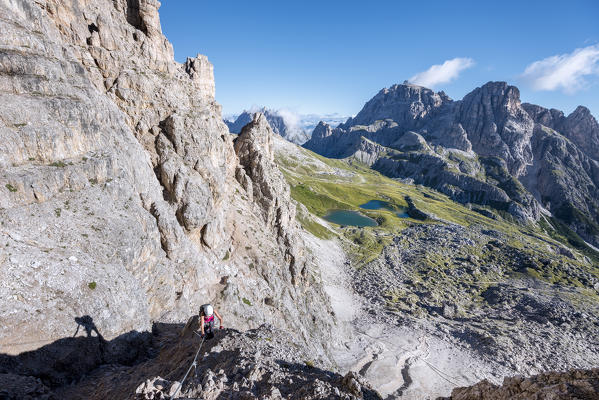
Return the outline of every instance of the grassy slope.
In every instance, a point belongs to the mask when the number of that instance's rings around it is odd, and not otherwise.
[[[443,194],[422,186],[406,184],[383,176],[356,161],[329,159],[299,147],[291,154],[287,152],[277,152],[277,161],[291,187],[292,197],[307,208],[312,214],[322,217],[332,208],[358,210],[379,222],[379,226],[370,228],[341,227],[336,225],[336,234],[352,247],[348,251],[354,258],[354,264],[360,266],[378,257],[384,247],[397,234],[411,224],[431,224],[440,222],[434,220],[420,221],[409,218],[399,218],[392,211],[376,210],[361,210],[359,205],[373,199],[385,200],[397,208],[406,206],[405,196],[410,196],[418,208],[441,221],[458,224],[465,227],[473,226],[502,232],[508,239],[508,244],[535,257],[546,257],[548,246],[567,246],[572,248],[572,238],[553,228],[552,224],[522,226],[500,217],[494,220],[453,201]],[[558,266],[527,270],[529,277],[549,282],[580,286],[580,282],[560,272]],[[562,255],[553,255],[551,266],[568,263],[599,277],[599,270],[583,258],[586,254],[592,261],[598,254],[586,251],[582,254],[574,251],[575,260]],[[309,216],[302,215],[298,218],[306,230],[321,238],[331,238],[331,231]]]

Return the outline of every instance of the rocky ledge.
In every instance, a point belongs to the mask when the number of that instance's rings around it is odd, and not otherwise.
[[[512,399],[516,400],[537,399],[550,399],[554,400],[569,399],[596,399],[599,395],[599,368],[588,370],[573,370],[565,372],[550,372],[526,378],[520,376],[505,378],[501,386],[495,385],[485,380],[470,387],[458,388],[454,389],[450,397],[442,398],[438,400],[495,400]]]
[[[379,395],[352,372],[344,376],[326,369],[330,366],[320,364],[305,346],[300,346],[289,333],[267,325],[245,332],[229,329],[217,331],[213,339],[202,342],[195,332],[198,328],[197,317],[192,317],[186,325],[158,323],[154,324],[152,332],[131,332],[110,341],[94,336],[62,339],[38,350],[15,356],[5,356],[0,359],[0,399],[42,398],[47,400],[58,399],[151,399],[186,398],[219,399],[223,398],[264,399],[319,399],[328,398],[351,399],[380,399]],[[197,354],[197,369],[190,368]],[[189,369],[188,377],[182,381]]]

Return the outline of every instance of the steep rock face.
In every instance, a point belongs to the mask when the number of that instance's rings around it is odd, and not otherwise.
[[[148,158],[127,126],[124,114],[91,83],[88,74],[75,57],[71,47],[62,44],[57,28],[36,3],[23,1],[2,3],[2,72],[2,127],[0,212],[2,216],[2,248],[0,252],[2,304],[2,352],[24,350],[72,333],[76,325],[73,318],[85,314],[92,314],[107,337],[134,327],[146,327],[168,307],[175,307],[177,292],[182,291],[180,281],[185,274],[185,264],[175,267],[162,251],[159,231],[154,216],[145,209],[140,195],[145,193],[148,203],[155,203],[157,208],[166,208]],[[118,293],[128,293],[128,301],[124,302]]]
[[[522,106],[532,119],[535,123],[539,123],[553,129],[560,125],[565,117],[563,112],[559,110],[553,109],[547,109],[543,107],[536,105],[528,103],[523,103]]]
[[[481,181],[467,175],[456,174],[447,170],[449,165],[444,159],[435,155],[417,154],[411,154],[406,158],[399,159],[387,158],[380,158],[372,167],[378,171],[389,176],[408,176],[413,179],[415,183],[432,187],[462,203],[470,203],[487,204],[507,211],[512,201],[505,191],[493,185]]]
[[[560,111],[524,103],[524,108],[535,122],[534,134],[531,141],[534,158],[525,175],[520,178],[522,182],[531,193],[535,195],[540,202],[556,216],[587,241],[595,245],[599,245],[599,188],[597,154],[595,150],[599,144],[597,122],[585,107],[579,107],[567,117]]]
[[[350,131],[346,131],[340,128],[332,129],[327,123],[322,122],[315,128],[312,139],[305,143],[303,146],[308,149],[327,157],[338,158],[344,158],[352,155],[359,149],[363,135],[361,134],[367,132]]]
[[[256,113],[251,122],[243,128],[240,135],[235,141],[235,150],[240,162],[240,166],[236,173],[237,180],[243,185],[249,195],[261,206],[266,224],[274,231],[278,233],[277,238],[285,252],[285,262],[288,264],[292,282],[295,284],[300,275],[304,279],[307,272],[304,266],[297,264],[302,248],[293,236],[293,229],[295,221],[295,207],[291,202],[289,186],[274,162],[274,152],[272,140],[273,133],[264,114]]]
[[[378,159],[380,154],[385,151],[385,148],[370,140],[361,137],[360,143],[358,148],[353,156],[359,161],[371,167]]]
[[[317,139],[322,139],[332,135],[332,129],[330,125],[325,122],[322,121],[321,120],[315,128],[312,134],[312,138]]]
[[[541,124],[558,132],[572,141],[577,146],[588,156],[593,159],[599,161],[599,124],[587,108],[583,106],[579,106],[569,115],[565,117],[563,112],[553,109],[549,110],[539,106],[526,103],[522,105],[528,113],[533,119],[535,123]]]
[[[491,82],[465,96],[461,103],[459,114],[460,123],[466,132],[474,150],[478,155],[499,157],[506,160],[510,174],[518,177],[532,158],[530,143],[533,127],[533,121],[521,106],[518,89],[503,82]]]
[[[91,316],[97,329],[108,339],[125,331],[148,329],[152,320],[180,320],[197,311],[199,305],[210,301],[236,326],[243,329],[266,321],[293,330],[300,342],[315,334],[304,325],[308,314],[325,319],[327,300],[302,253],[292,248],[294,240],[293,214],[276,216],[288,208],[285,187],[272,184],[270,196],[280,202],[275,206],[263,201],[253,202],[235,178],[239,161],[214,96],[213,68],[204,56],[188,59],[183,65],[173,61],[172,48],[160,30],[157,1],[1,1],[0,100],[0,218],[0,299],[0,344],[3,352],[20,352],[74,333],[78,316]],[[273,168],[263,170],[262,182],[269,182]],[[322,355],[322,340],[309,342]],[[288,224],[282,231],[274,225],[283,221]],[[324,340],[329,324],[324,323],[321,334]],[[258,157],[263,148],[257,145],[253,154]]]
[[[559,130],[589,156],[595,160],[599,161],[599,124],[596,119],[592,116],[588,108],[580,106],[564,120],[562,125]]]
[[[539,201],[554,215],[565,223],[587,241],[595,245],[599,245],[599,163],[586,155],[577,146],[554,130],[538,123],[535,127],[532,143],[534,154],[534,162],[528,169],[527,174],[520,179],[530,192],[537,196]]]
[[[226,180],[233,174],[234,164],[231,143],[227,141],[226,128],[219,118],[220,108],[214,101],[214,83],[212,67],[205,56],[200,55],[181,64],[174,62],[172,46],[161,33],[158,11],[160,3],[156,1],[131,2],[123,0],[117,2],[65,3],[48,1],[43,6],[60,33],[60,38],[69,45],[100,92],[104,92],[123,111],[128,124],[150,157],[159,180],[166,189],[164,198],[176,207],[177,217],[194,237],[199,237],[203,227],[205,232],[213,232],[211,248],[227,247],[228,234],[223,231],[224,225],[217,221],[223,221],[226,211],[220,204],[229,196],[224,190]]]
[[[408,84],[394,85],[389,88],[382,89],[376,96],[372,98],[354,118],[350,118],[341,128],[347,128],[357,125],[369,125],[378,120],[391,119],[400,125],[405,129],[416,129],[421,121],[433,110],[442,106],[445,102],[452,102],[443,92],[435,93],[431,90],[420,86]]]

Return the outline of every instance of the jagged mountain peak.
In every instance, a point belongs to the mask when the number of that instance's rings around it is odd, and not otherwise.
[[[424,117],[432,110],[452,101],[451,99],[442,92],[436,93],[432,90],[425,87],[407,83],[402,84],[395,84],[378,92],[372,99],[368,101],[360,112],[355,117],[350,119],[339,127],[346,129],[355,125],[369,125],[378,120],[391,119],[399,124],[412,127],[415,123],[415,121]]]
[[[532,161],[532,153],[530,147],[530,139],[533,129],[533,121],[522,106],[520,99],[520,93],[517,87],[509,85],[505,82],[489,82],[466,95],[460,103],[459,123],[465,130],[474,151],[481,155],[488,156],[496,156],[502,158],[507,162],[510,172],[516,176],[520,176],[524,171],[525,166]]]
[[[580,105],[571,113],[567,117],[562,111],[554,109],[549,109],[536,105],[524,103],[523,107],[535,123],[543,125],[556,131],[567,138],[579,147],[581,151],[594,160],[599,161],[599,124],[588,108],[584,106]]]
[[[330,125],[323,121],[320,121],[314,130],[312,134],[312,137],[319,138],[323,138],[331,135],[332,133],[332,129]]]
[[[565,117],[563,112],[559,110],[555,109],[547,109],[543,107],[533,104],[529,103],[522,103],[522,106],[536,123],[539,123],[548,127],[552,127],[554,126]]]
[[[244,110],[234,121],[226,120],[225,121],[231,133],[240,133],[243,127],[250,122],[255,114],[261,113],[270,126],[273,132],[294,143],[299,144],[305,143],[310,137],[309,133],[304,130],[300,123],[300,117],[294,113],[283,109],[279,110],[273,110],[266,107],[249,110]]]
[[[462,100],[452,101],[441,92],[437,93],[427,88],[405,83],[380,90],[363,108],[356,117],[334,129],[320,126],[305,147],[326,156],[340,158],[352,156],[361,159],[367,158],[374,168],[392,177],[409,178],[442,191],[460,202],[491,203],[521,220],[536,220],[540,215],[540,203],[548,210],[562,210],[557,213],[589,242],[599,243],[599,218],[594,211],[599,171],[591,159],[599,160],[599,125],[586,107],[580,107],[566,117],[561,111],[521,102],[519,88],[504,81],[490,81],[468,93]],[[428,144],[441,147],[432,154],[424,154],[415,147],[407,152],[405,146],[399,146],[400,139],[410,131],[420,135]],[[573,145],[560,154],[558,142],[553,142],[538,129],[539,124],[552,129],[570,140]],[[481,162],[472,163],[461,159],[457,165],[442,152],[454,148],[479,157]],[[583,230],[571,215],[578,215],[572,208],[584,211],[588,217],[582,218],[591,228]],[[389,150],[361,146],[361,136]],[[567,160],[574,160],[578,165],[574,171]],[[564,191],[573,184],[578,190]],[[548,156],[549,164],[541,166]],[[547,156],[551,149],[555,154]],[[395,151],[406,153],[400,156]],[[365,157],[367,151],[374,152]]]
[[[482,102],[488,103],[493,107],[505,107],[509,112],[521,114],[525,114],[521,107],[520,92],[518,88],[503,81],[491,81],[475,89],[464,97],[463,102],[469,102],[473,98],[481,99]]]
[[[599,124],[591,113],[589,109],[583,106],[578,106],[571,114],[566,117],[559,131],[575,143],[589,156],[595,160],[599,161]]]
[[[595,119],[588,108],[582,105],[579,105],[569,116],[575,115],[577,116],[581,116],[587,118],[591,118]]]
[[[252,115],[252,120],[243,127],[235,143],[248,140],[253,145],[263,146],[266,151],[265,152],[272,161],[273,156],[271,146],[271,138],[273,131],[266,116],[261,112],[257,112]]]

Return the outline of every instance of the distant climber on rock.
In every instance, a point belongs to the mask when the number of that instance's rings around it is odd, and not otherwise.
[[[205,304],[200,307],[200,321],[199,321],[201,336],[210,339],[214,337],[213,329],[214,327],[214,316],[218,317],[220,324],[220,329],[223,329],[223,319],[219,313],[209,304]]]

